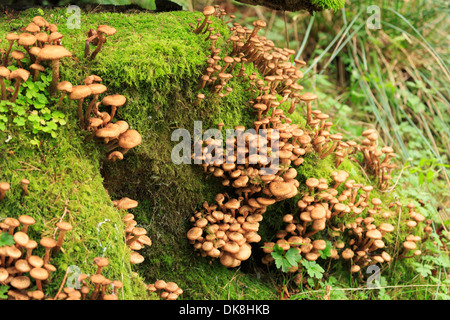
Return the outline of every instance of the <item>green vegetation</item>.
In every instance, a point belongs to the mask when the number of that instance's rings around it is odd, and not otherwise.
[[[204,70],[209,43],[204,36],[190,33],[189,23],[200,17],[200,13],[178,12],[159,14],[82,13],[80,29],[68,29],[65,23],[69,16],[63,8],[44,12],[44,17],[57,25],[64,36],[63,45],[74,54],[62,62],[59,79],[80,85],[89,74],[99,75],[108,89],[107,94],[121,94],[127,97],[127,103],[118,109],[116,118],[125,120],[142,135],[143,141],[140,146],[126,154],[123,161],[107,162],[104,147],[84,139],[90,134],[79,130],[75,102],[67,99],[55,110],[56,98],[49,98],[44,89],[50,81],[48,72],[42,72],[38,82],[25,81],[16,103],[0,102],[0,181],[10,181],[11,189],[0,203],[1,218],[23,214],[33,215],[38,222],[31,229],[31,238],[51,236],[56,232],[55,222],[64,219],[75,227],[63,246],[64,251],[54,256],[52,263],[60,270],[47,288],[51,294],[56,293],[67,268],[74,264],[87,273],[94,273],[93,257],[107,256],[111,264],[104,270],[109,278],[124,282],[123,299],[149,299],[144,285],[159,279],[176,282],[183,290],[183,299],[277,299],[278,284],[292,283],[292,276],[260,264],[262,243],[272,240],[282,225],[281,216],[295,209],[299,196],[269,207],[260,228],[262,241],[253,246],[253,257],[238,269],[227,269],[217,261],[211,263],[195,254],[186,238],[190,218],[204,201],[211,202],[218,192],[233,192],[231,188],[223,188],[218,178],[203,175],[202,168],[194,165],[174,165],[171,161],[171,132],[179,127],[193,132],[193,121],[203,121],[203,129],[211,128],[224,121],[226,128],[251,124],[253,120],[252,108],[247,105],[252,96],[242,80],[232,79],[229,85],[234,90],[222,99],[205,90],[206,99],[197,107],[192,107],[197,95],[199,78]],[[444,247],[448,242],[436,228],[442,221],[437,214],[438,206],[448,202],[448,190],[437,195],[437,190],[445,190],[447,173],[445,152],[448,141],[437,132],[448,130],[445,95],[434,88],[440,88],[433,75],[421,75],[422,82],[413,81],[401,89],[397,81],[385,81],[379,59],[370,59],[371,54],[362,55],[358,48],[350,47],[341,61],[351,72],[350,91],[338,92],[329,74],[307,73],[302,86],[319,93],[319,107],[333,117],[334,129],[357,139],[365,127],[357,124],[362,120],[377,124],[384,134],[383,139],[398,148],[404,161],[409,160],[393,179],[399,191],[385,192],[374,190],[373,197],[381,197],[385,204],[398,200],[415,203],[418,212],[433,220],[432,242],[427,242],[427,251],[420,259],[395,263],[382,270],[381,286],[393,286],[387,289],[368,290],[341,265],[329,263],[327,248],[317,262],[302,261],[304,282],[300,283],[293,299],[321,299],[327,294],[330,299],[449,299],[448,269],[450,265]],[[141,265],[130,265],[128,248],[123,241],[122,213],[114,208],[110,200],[129,197],[138,201],[140,206],[131,210],[139,226],[145,228],[153,243],[140,252],[146,259]],[[316,154],[309,154],[298,169],[299,193],[306,191],[305,180],[311,177],[322,177],[331,182],[331,173],[336,170],[333,157],[318,161]],[[96,58],[90,62],[82,57],[87,31],[101,24],[113,25],[119,32],[109,38]],[[330,68],[341,68],[323,48],[333,40],[323,25],[328,22],[324,18],[317,30],[319,46],[307,55],[313,57],[329,58]],[[21,27],[42,11],[31,9],[0,21],[1,34]],[[357,164],[347,159],[338,168],[350,173],[351,179],[364,184],[373,182]],[[231,33],[220,21],[214,20],[213,27],[223,35],[217,42],[222,58],[231,45],[225,42]],[[277,252],[278,267],[285,271],[296,262],[297,257]],[[30,196],[22,195],[19,181],[24,178],[30,179]],[[301,111],[291,115],[294,121],[305,127],[305,120]],[[435,100],[434,110],[420,102],[423,95]],[[390,48],[400,48],[402,40],[391,36]],[[423,112],[419,127],[412,118],[416,111]],[[403,240],[392,237],[389,244],[396,245]],[[377,49],[380,44],[371,37],[371,42]],[[347,16],[343,29],[354,16]],[[360,68],[368,64],[372,73]],[[426,202],[425,208],[420,205],[419,198]],[[369,95],[376,88],[377,97]],[[356,43],[367,43],[356,37]],[[291,47],[299,44],[293,40]]]

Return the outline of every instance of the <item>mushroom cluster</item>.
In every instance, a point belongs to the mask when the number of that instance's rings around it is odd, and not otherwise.
[[[49,89],[51,96],[56,95],[59,78],[59,69],[61,59],[72,56],[71,52],[61,45],[63,35],[57,31],[57,25],[48,23],[42,16],[35,16],[27,26],[21,29],[23,32],[19,34],[13,33],[6,34],[6,40],[9,41],[9,46],[3,56],[2,63],[3,68],[0,72],[0,77],[2,84],[2,99],[6,100],[6,94],[3,89],[4,89],[3,79],[11,80],[16,79],[15,91],[10,101],[14,102],[17,97],[17,93],[20,86],[21,81],[25,82],[28,78],[31,70],[33,77],[33,81],[37,81],[39,73],[45,70],[45,65],[48,61],[52,69],[52,80]],[[31,64],[29,65],[30,71],[24,69],[22,61],[25,57],[25,53],[18,49],[11,51],[15,42],[27,52]],[[11,58],[15,60],[19,68],[7,75],[6,74],[11,61],[10,56],[11,52]]]
[[[85,46],[84,57],[90,59],[88,60],[93,60],[97,55],[100,51],[104,43],[106,43],[106,36],[111,36],[115,34],[117,30],[111,26],[105,25],[99,25],[96,30],[90,28],[88,32],[88,37],[85,42]],[[96,46],[96,48],[89,57],[90,49],[90,44]]]
[[[391,159],[396,157],[393,148],[388,146],[378,149],[378,145],[379,135],[375,129],[368,129],[362,132],[363,141],[357,146],[359,151],[363,154],[363,163],[352,157],[352,160],[357,161],[363,168],[367,172],[377,179],[379,190],[385,190],[388,186],[391,179],[391,171],[396,168],[396,164],[391,163]]]
[[[183,292],[183,290],[174,282],[167,282],[163,280],[158,280],[153,283],[147,285],[147,290],[149,294],[156,293],[161,299],[166,300],[177,300],[179,295],[180,296]]]
[[[377,228],[374,223],[376,217],[386,220],[392,216],[387,213],[382,213],[382,203],[380,199],[374,197],[370,200],[370,193],[373,187],[360,184],[350,179],[347,172],[340,170],[332,174],[333,181],[331,187],[325,178],[310,178],[305,181],[308,191],[297,203],[298,214],[287,214],[283,216],[283,221],[286,225],[285,229],[279,231],[276,235],[277,241],[264,243],[264,250],[267,254],[262,261],[267,264],[274,260],[270,254],[273,250],[272,247],[276,244],[284,250],[288,250],[292,247],[297,248],[302,257],[309,261],[316,261],[321,255],[320,251],[327,247],[326,241],[330,240],[333,244],[331,251],[331,258],[336,259],[348,257],[349,250],[339,253],[345,244],[342,238],[349,239],[347,233],[358,238],[347,242],[352,246],[352,250],[364,252],[366,259],[357,260],[361,263],[367,263],[367,259],[372,258],[375,254],[377,248],[384,248],[384,243],[380,240],[385,233],[394,231],[394,227],[386,221],[380,225],[381,233],[372,230]],[[370,243],[375,233],[382,234],[375,244]],[[298,267],[292,269],[292,272],[297,271]],[[367,235],[365,231],[371,231]],[[343,221],[353,221],[345,223]],[[387,257],[387,253],[382,254]],[[339,188],[342,184],[343,188]]]
[[[189,243],[193,245],[194,249],[199,251],[199,255],[212,258],[212,260],[219,259],[221,264],[230,268],[236,267],[251,256],[252,249],[250,244],[259,242],[261,238],[258,233],[259,227],[259,223],[262,219],[267,205],[266,198],[251,198],[247,200],[243,197],[235,198],[231,198],[226,194],[218,193],[215,198],[216,204],[209,205],[206,201],[203,205],[204,210],[195,213],[190,220],[194,226],[187,231],[187,236]]]
[[[57,270],[55,266],[51,264],[51,256],[61,250],[62,243],[66,232],[73,228],[68,222],[58,222],[57,227],[60,231],[56,240],[49,237],[44,237],[38,242],[30,238],[28,234],[29,227],[36,223],[35,219],[28,215],[22,215],[17,218],[8,217],[0,222],[0,233],[9,235],[12,239],[14,244],[0,246],[0,285],[9,287],[8,293],[8,298],[12,300],[40,300],[45,299],[44,286],[51,281],[52,274]],[[41,246],[44,250],[44,257],[34,254]],[[36,290],[31,289],[36,286]]]
[[[97,268],[96,273],[92,275],[84,274],[85,273],[79,274],[76,280],[80,285],[79,289],[72,287],[64,287],[63,290],[58,292],[52,300],[118,300],[119,290],[123,287],[123,283],[118,280],[110,280],[102,274],[102,269],[109,265],[109,260],[104,257],[96,257],[93,261]]]
[[[60,82],[57,87],[62,93],[59,100],[58,105],[63,100],[66,95],[72,100],[77,101],[77,111],[80,127],[85,130],[93,133],[86,140],[94,139],[105,144],[106,151],[110,153],[107,158],[110,161],[122,160],[125,153],[140,144],[142,140],[141,135],[135,130],[130,128],[129,124],[123,120],[113,121],[117,109],[126,103],[126,97],[119,94],[107,95],[100,99],[99,97],[107,91],[107,87],[100,83],[103,79],[96,75],[89,75],[84,80],[84,84],[80,85],[73,85],[67,81]],[[109,112],[105,111],[100,111],[101,105],[110,108]],[[84,105],[87,99],[90,99],[85,109]],[[114,149],[120,148],[119,151]]]
[[[139,264],[144,261],[144,257],[136,251],[138,251],[144,248],[144,246],[152,246],[152,241],[147,235],[146,229],[141,227],[137,227],[137,222],[134,220],[135,216],[131,213],[126,213],[123,218],[125,225],[125,239],[127,246],[131,249],[130,258],[130,264]],[[128,210],[134,208],[138,206],[138,201],[125,197],[118,200],[113,200],[113,204],[116,209],[126,212]]]

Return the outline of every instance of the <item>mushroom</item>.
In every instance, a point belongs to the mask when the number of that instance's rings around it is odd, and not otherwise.
[[[53,239],[51,238],[45,237],[40,240],[40,245],[44,247],[45,248],[44,263],[45,264],[47,264],[49,262],[50,258],[50,254],[52,249],[56,246],[57,242]]]
[[[62,91],[62,93],[56,105],[57,108],[61,103],[66,95],[71,93],[73,89],[73,88],[72,84],[68,81],[63,81],[58,83],[57,88],[60,91]]]
[[[118,94],[114,94],[116,95],[111,95],[107,96],[102,99],[102,104],[106,106],[111,106],[111,111],[110,116],[111,120],[112,120],[116,112],[117,107],[123,106],[125,104],[126,100],[125,96]]]
[[[53,250],[54,250],[54,253],[57,253],[61,248],[62,244],[64,240],[65,234],[66,232],[72,230],[73,227],[72,226],[70,223],[62,221],[63,222],[58,222],[56,225],[59,230],[60,230],[58,237],[57,242]]]
[[[215,8],[212,6],[205,6],[202,12],[204,16],[204,20],[203,21],[193,32],[196,34],[200,34],[203,30],[204,26],[205,27],[210,16],[215,14],[216,12]]]
[[[25,58],[25,54],[21,51],[17,50],[15,50],[11,52],[11,57],[16,60],[19,67],[19,68],[23,68],[21,61],[22,60]]]
[[[0,185],[0,200],[4,200],[3,199],[6,193],[10,188],[10,184],[6,182],[1,182]]]
[[[98,96],[103,93],[108,89],[105,85],[97,83],[93,83],[88,85],[91,90],[91,95],[92,93],[93,97],[86,110],[84,118],[84,126],[85,130],[88,127],[89,123],[90,114],[91,114],[93,106],[94,106],[98,99]]]
[[[78,100],[78,115],[80,123],[80,128],[84,128],[83,104],[83,100],[90,95],[91,95],[91,88],[87,85],[75,85],[77,86],[73,86],[72,91],[69,96],[69,99],[74,100]]]
[[[16,41],[19,39],[19,35],[18,35],[14,33],[10,33],[6,35],[6,40],[10,41],[9,42],[9,46],[7,50],[3,59],[3,66],[6,67],[8,66],[8,58],[12,48],[14,41]]]
[[[96,48],[89,58],[89,60],[93,60],[99,52],[103,45],[106,41],[106,35],[109,36],[113,35],[116,33],[116,29],[112,27],[105,25],[99,25],[97,28],[97,33],[98,43]]]
[[[9,75],[10,75],[11,71],[4,66],[0,66],[0,78],[1,96],[1,100],[5,100],[7,99],[7,95],[6,86],[4,80],[4,79],[8,79]]]
[[[10,73],[9,78],[10,80],[15,79],[15,89],[12,99],[11,97],[11,102],[15,102],[17,98],[20,86],[22,82],[26,82],[30,75],[30,72],[24,69],[20,68],[15,70]]]
[[[131,149],[137,146],[141,143],[142,139],[140,134],[135,130],[134,129],[130,129],[120,135],[118,144],[122,149],[123,147],[122,153],[123,155]]]
[[[32,63],[34,63],[36,59],[35,58],[30,52],[29,47],[34,45],[37,40],[35,36],[31,34],[27,33],[24,33],[20,34],[18,39],[17,42],[20,45],[24,47],[28,54]]]
[[[109,263],[108,259],[104,257],[96,257],[95,259],[94,257],[94,262],[97,266],[97,269],[96,274],[101,274],[101,272],[102,268],[106,267]]]
[[[37,56],[38,61],[47,60],[52,60],[52,80],[50,86],[50,95],[55,97],[57,90],[57,85],[59,82],[59,72],[60,60],[65,57],[71,57],[73,54],[62,46],[58,45],[45,45],[40,51]]]
[[[309,124],[311,121],[311,102],[316,99],[317,99],[317,95],[308,92],[303,94],[299,97],[301,101],[307,102],[306,103],[307,107],[307,123]]]

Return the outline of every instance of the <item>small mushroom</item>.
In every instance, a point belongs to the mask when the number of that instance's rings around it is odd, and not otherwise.
[[[0,185],[0,200],[3,200],[6,193],[10,188],[10,184],[6,182],[1,182]]]
[[[116,112],[116,109],[121,106],[122,106],[126,103],[126,99],[125,96],[118,94],[113,95],[105,96],[102,100],[102,104],[106,106],[111,106],[111,111],[110,116],[111,120],[112,120]]]
[[[15,79],[15,88],[13,96],[11,99],[11,102],[15,102],[17,98],[20,86],[22,82],[26,82],[30,76],[30,72],[24,69],[20,68],[15,70],[10,73],[9,78],[10,80]]]
[[[77,86],[73,86],[72,91],[69,96],[69,99],[74,100],[78,100],[78,115],[80,123],[80,128],[84,128],[83,104],[83,100],[90,95],[91,95],[91,88],[87,85],[75,85]]]
[[[62,221],[63,222],[58,222],[56,225],[59,230],[60,230],[59,233],[58,237],[57,242],[53,250],[55,254],[56,253],[60,251],[66,232],[72,230],[73,227],[72,226],[70,223]]]
[[[103,45],[106,41],[106,36],[110,36],[115,34],[116,33],[116,29],[112,27],[105,25],[99,25],[97,28],[97,33],[98,43],[96,48],[89,58],[89,60],[93,60],[99,52]]]
[[[59,74],[60,60],[65,57],[71,57],[73,54],[62,46],[58,45],[46,45],[40,51],[37,56],[38,61],[49,60],[52,62],[52,80],[50,86],[50,95],[55,97],[57,90],[57,85],[59,82]]]

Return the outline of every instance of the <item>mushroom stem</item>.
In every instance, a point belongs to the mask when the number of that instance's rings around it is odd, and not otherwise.
[[[112,120],[116,112],[116,106],[111,106],[111,115],[110,113],[111,120]]]
[[[78,101],[78,115],[80,123],[81,128],[85,127],[84,126],[84,122],[83,109],[83,100],[85,99],[81,99],[79,100]]]
[[[89,58],[89,60],[93,60],[99,52],[104,43],[105,43],[106,39],[105,35],[101,32],[99,30],[98,35],[98,37],[99,41],[97,46],[95,50],[91,55]]]
[[[6,93],[7,95],[6,86],[4,82],[3,78],[0,78],[1,94],[1,100],[6,100],[7,98]]]
[[[66,91],[63,91],[63,92],[60,97],[56,105],[56,107],[60,106],[62,102],[66,95]],[[37,73],[40,71],[36,70]]]
[[[97,101],[98,99],[98,95],[94,95],[93,99],[92,99],[87,108],[84,118],[84,128],[86,129],[89,125],[89,121],[90,115],[93,109],[93,107]],[[112,120],[112,117],[111,118]]]
[[[60,61],[59,59],[57,60],[52,60],[52,80],[50,86],[50,94],[51,96],[55,96],[57,91],[57,85],[59,81],[59,71]]]
[[[15,89],[12,99],[11,97],[11,102],[15,103],[14,102],[16,101],[18,94],[21,83],[21,82],[20,78],[17,78],[15,84]]]
[[[14,41],[10,41],[8,49],[5,54],[3,61],[3,66],[6,67],[8,66],[8,58],[12,48]]]

